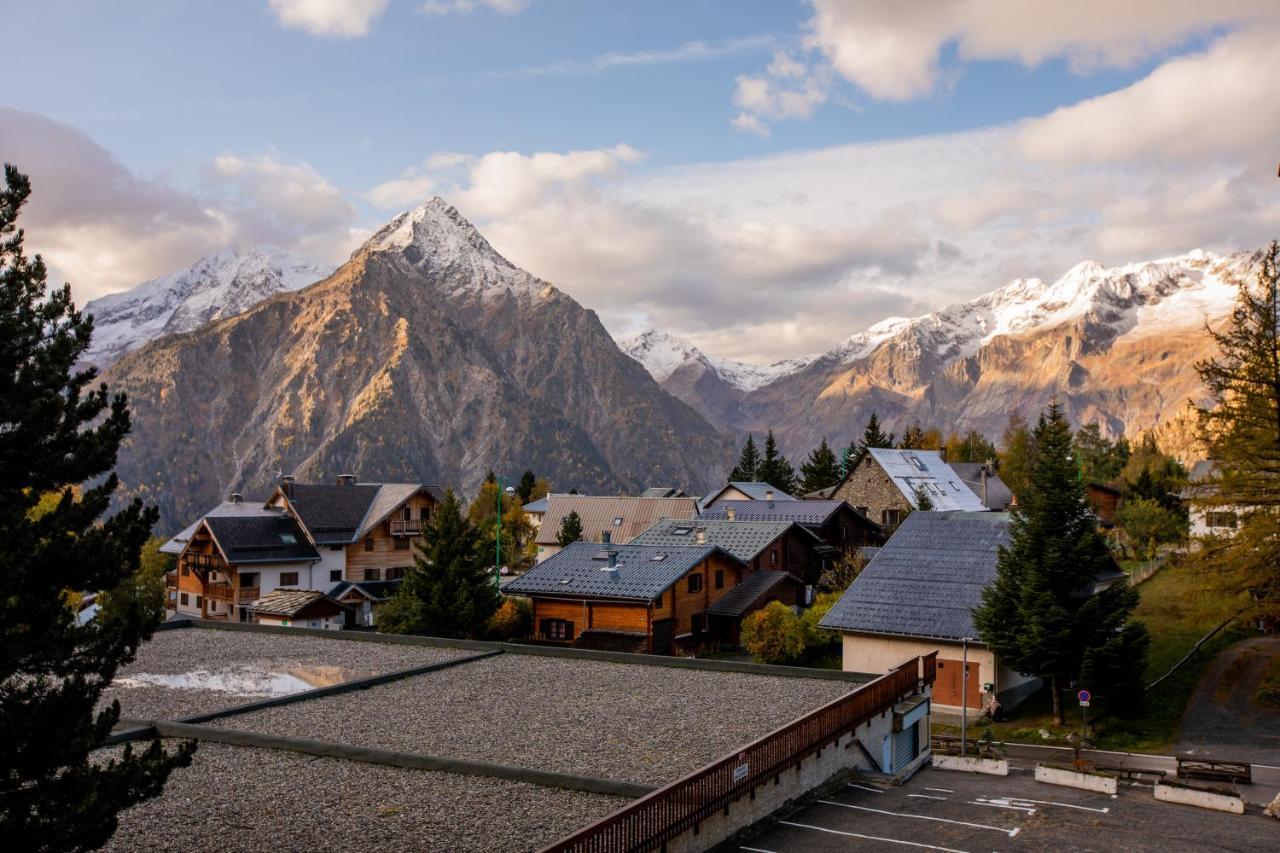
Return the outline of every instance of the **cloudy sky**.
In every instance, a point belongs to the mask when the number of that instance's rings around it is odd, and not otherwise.
[[[30,240],[83,301],[176,269],[217,247],[275,243],[336,265],[384,220],[436,193],[454,202],[509,258],[596,309],[615,334],[655,326],[690,338],[711,353],[760,362],[822,350],[890,315],[916,315],[990,290],[1017,276],[1055,277],[1084,258],[1111,264],[1178,254],[1197,247],[1220,251],[1256,247],[1280,234],[1280,4],[1270,0],[912,0],[654,0],[602,3],[591,0],[180,0],[44,0],[5,9],[9,84],[0,98],[0,156],[31,174],[36,192],[24,220]]]

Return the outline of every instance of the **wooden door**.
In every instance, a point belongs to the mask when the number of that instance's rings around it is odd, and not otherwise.
[[[936,704],[957,707],[961,706],[961,697],[964,684],[961,659],[938,659],[936,680],[933,687],[933,700]],[[968,707],[972,709],[980,709],[982,704],[980,668],[977,662],[971,660],[968,664]]]
[[[652,644],[653,654],[670,655],[672,648],[672,639],[674,632],[674,619],[664,619],[652,621]]]

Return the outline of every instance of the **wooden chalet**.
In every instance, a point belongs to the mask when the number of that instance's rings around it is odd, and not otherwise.
[[[787,500],[767,501],[745,500],[724,500],[704,509],[697,520],[707,522],[716,520],[741,521],[772,521],[798,525],[816,536],[822,542],[813,548],[817,558],[816,574],[840,554],[869,545],[878,545],[884,540],[880,526],[842,500]],[[816,583],[815,567],[810,567],[804,576],[807,583]]]
[[[701,518],[690,520],[662,519],[632,540],[633,544],[660,546],[685,545],[712,545],[723,549],[744,562],[751,572],[772,571],[784,572],[809,584],[816,583],[822,566],[821,550],[825,544],[814,532],[795,522],[787,520],[734,520]]]
[[[505,586],[504,593],[528,595],[533,605],[533,640],[577,647],[671,655],[677,646],[691,648],[731,641],[721,621],[713,619],[713,609],[750,575],[748,565],[723,549],[710,545],[654,546],[631,544],[617,546],[575,541]],[[777,572],[774,584],[775,589],[785,573]]]
[[[558,536],[564,518],[573,512],[577,512],[582,524],[582,537],[583,541],[620,545],[626,543],[661,519],[690,519],[698,515],[697,499],[690,497],[621,497],[553,494],[548,496],[546,509],[536,534],[537,560],[542,561],[559,551]]]
[[[298,590],[278,589],[265,595],[248,607],[253,621],[263,624],[287,627],[309,628],[323,630],[340,630],[346,627],[348,607],[317,590]]]

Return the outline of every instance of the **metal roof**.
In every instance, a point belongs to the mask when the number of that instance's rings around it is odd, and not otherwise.
[[[796,500],[795,497],[765,482],[730,481],[726,485],[704,497],[702,501],[703,505],[711,504],[716,501],[725,490],[732,488],[744,494],[751,500],[768,500],[767,494],[772,491],[774,500]]]
[[[884,546],[883,545],[840,599],[820,622],[821,627],[845,631],[957,640],[978,635],[972,619],[972,610],[981,603],[982,590],[995,581],[998,548],[1010,540],[1010,514],[987,512],[916,512],[911,513]]]
[[[203,520],[210,517],[228,517],[279,516],[282,511],[278,509],[264,508],[262,501],[229,500],[221,503],[209,510],[161,546],[158,551],[169,554],[180,554],[186,546]]]
[[[1013,503],[1013,494],[1005,482],[984,463],[966,463],[957,462],[948,464],[960,477],[962,481],[983,503],[987,508],[996,511],[1007,511]],[[982,473],[986,469],[985,481]]]
[[[748,562],[790,529],[794,527],[804,536],[812,539],[816,545],[821,541],[806,528],[791,521],[773,521],[727,520],[698,518],[691,520],[668,519],[659,521],[633,539],[632,544],[663,546],[696,544],[699,530],[705,535],[705,544],[718,546],[744,562]]]
[[[277,510],[268,516],[213,516],[203,519],[228,563],[233,564],[317,561],[321,558],[292,517]]]
[[[934,511],[985,511],[986,507],[979,498],[944,460],[940,451],[905,449],[869,448],[868,453],[880,466],[911,505],[916,507],[916,489],[922,489],[932,501]]]
[[[625,544],[659,520],[665,518],[690,519],[697,515],[695,499],[689,497],[665,498],[621,497],[573,495],[551,495],[536,540],[539,545],[555,545],[563,518],[571,512],[577,512],[582,523],[584,541],[600,542],[602,532],[609,532],[613,544]]]
[[[339,599],[353,588],[372,601],[384,601],[394,596],[404,579],[393,579],[391,580],[369,581],[346,581],[337,583],[327,591],[327,595],[335,599]]]
[[[548,496],[543,497],[523,505],[522,510],[529,513],[545,513],[548,505]]]
[[[717,502],[702,511],[699,518],[704,520],[727,519],[729,509],[733,510],[735,520],[748,521],[786,521],[808,526],[821,526],[842,508],[848,508],[853,515],[866,519],[843,500],[781,500],[777,501],[727,500]]]
[[[504,587],[504,592],[634,599],[652,601],[689,571],[714,553],[720,553],[731,559],[736,559],[715,546],[683,546],[603,545],[587,542],[573,542]],[[608,555],[611,550],[615,555],[615,566],[610,569]]]
[[[785,571],[759,571],[749,575],[740,583],[732,588],[708,608],[708,614],[740,618],[752,610],[755,604],[766,594],[784,582],[801,583],[799,579]]]

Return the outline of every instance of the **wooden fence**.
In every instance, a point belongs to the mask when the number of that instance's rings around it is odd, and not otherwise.
[[[664,844],[692,828],[791,767],[799,768],[802,761],[892,706],[905,695],[915,692],[923,684],[933,682],[936,665],[936,652],[906,662],[882,676],[755,741],[734,754],[718,760],[642,798],[544,849],[546,853],[637,853],[661,849]]]

